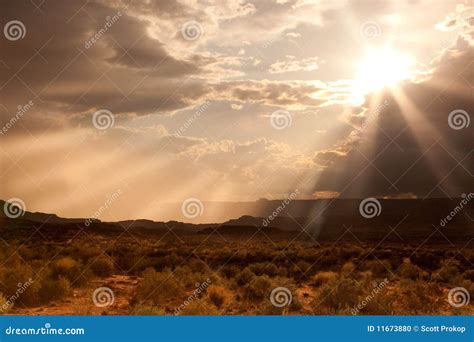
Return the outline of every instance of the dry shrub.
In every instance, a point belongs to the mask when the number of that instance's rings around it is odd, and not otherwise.
[[[189,304],[182,310],[180,314],[183,315],[217,315],[220,313],[219,312],[214,305],[203,299],[199,300],[195,300]]]
[[[231,300],[232,296],[232,294],[225,288],[221,286],[215,285],[211,285],[207,290],[208,295],[209,299],[216,307],[220,309],[227,303]]]
[[[143,272],[143,279],[137,287],[136,296],[139,301],[151,301],[154,305],[158,305],[170,300],[182,297],[184,292],[182,287],[173,276],[171,271],[168,269],[163,270],[163,272],[156,272],[154,269],[150,268]]]
[[[369,260],[364,263],[363,268],[364,269],[371,272],[374,277],[377,278],[382,278],[387,276],[390,274],[392,267],[389,261],[387,260]]]
[[[228,279],[234,278],[240,271],[240,269],[238,266],[234,265],[226,265],[221,269],[221,273]]]
[[[212,274],[204,274],[200,272],[196,272],[192,270],[189,266],[185,265],[179,267],[175,269],[173,273],[175,277],[180,283],[184,287],[189,290],[194,289],[196,285],[201,283],[207,279],[212,278]]]
[[[64,257],[57,260],[52,266],[52,277],[55,279],[59,279],[60,276],[64,277],[69,280],[72,286],[79,286],[85,284],[90,277],[90,273],[88,269],[83,268],[80,262],[75,260],[71,257]]]
[[[250,300],[256,301],[260,301],[265,298],[269,298],[270,293],[272,289],[272,281],[268,276],[264,275],[262,276],[255,276],[244,288],[245,297]]]
[[[93,260],[90,266],[93,273],[98,276],[102,277],[106,277],[112,275],[114,271],[114,265],[113,260],[109,257],[105,256],[101,256],[94,260]]]
[[[277,276],[279,271],[277,266],[272,263],[255,263],[250,265],[249,264],[249,269],[257,275],[268,275],[269,277],[273,277]]]
[[[321,306],[330,312],[339,313],[347,313],[352,308],[358,304],[360,296],[364,293],[362,287],[350,278],[340,278],[329,281],[321,287],[321,291],[318,297],[313,301],[312,306],[317,312],[321,312]]]
[[[68,249],[69,250],[69,254],[85,262],[90,259],[92,259],[96,257],[102,253],[100,249],[96,246],[91,244],[92,243],[86,243],[83,241],[73,241],[71,245]]]
[[[433,280],[444,283],[457,282],[458,279],[460,275],[460,272],[457,264],[453,262],[449,263],[450,262],[442,262],[442,265],[440,269],[436,271],[433,275]]]
[[[417,280],[422,278],[424,277],[426,273],[419,267],[409,262],[403,262],[398,269],[397,273],[398,273],[400,277],[407,279],[413,280]]]
[[[463,277],[463,278],[472,282],[474,282],[474,270],[468,270],[464,272]]]
[[[3,294],[1,292],[0,295],[0,314],[3,310],[4,311],[8,310],[8,307],[7,300]]]
[[[446,297],[441,287],[434,283],[428,283],[424,281],[419,281],[403,280],[397,288],[395,298],[399,300],[394,305],[395,310],[394,314],[413,315],[423,315],[439,313],[441,308],[446,304]]]
[[[35,281],[35,277],[30,266],[19,263],[14,266],[5,269],[0,280],[0,292],[4,294],[7,299],[15,296],[18,294],[20,295],[15,301],[15,306],[30,306],[39,304],[37,296],[39,285],[37,281]],[[27,286],[23,285],[31,280],[31,278],[32,282]],[[18,293],[20,288],[23,289],[21,294]]]
[[[236,278],[236,282],[239,286],[243,286],[247,284],[252,280],[255,275],[247,266],[245,269],[240,272]]]
[[[47,303],[51,301],[58,300],[66,297],[71,291],[70,282],[64,277],[60,276],[58,279],[44,278],[41,283],[41,287],[39,289],[38,294],[39,300],[43,303]]]
[[[470,300],[472,301],[474,297],[474,282],[473,282],[469,280],[463,280],[457,285],[464,288],[470,293]]]
[[[355,269],[355,265],[351,262],[346,262],[341,268],[341,275],[346,277],[354,273]]]
[[[166,315],[166,313],[164,309],[156,306],[152,306],[136,305],[131,309],[130,314],[133,315]]]
[[[340,258],[344,260],[351,259],[358,257],[364,253],[364,249],[362,247],[354,245],[349,245],[347,246],[342,246],[338,251]]]
[[[305,261],[301,260],[297,262],[293,269],[293,272],[292,272],[295,278],[302,279],[308,277],[308,274],[311,270],[312,265]]]
[[[338,278],[338,274],[336,272],[328,271],[318,272],[314,277],[313,275],[311,285],[315,287],[319,287],[329,281],[332,281]]]
[[[383,282],[370,281],[371,278],[366,278],[363,283],[363,292],[359,299],[359,304],[363,307],[355,307],[352,309],[357,310],[356,314],[383,315],[388,315],[393,314],[393,304],[396,298],[396,296],[391,288],[393,288],[393,284],[389,285],[386,278]],[[351,313],[355,313],[352,310]]]
[[[318,261],[317,260],[317,265],[320,269],[324,270],[335,269],[336,266],[340,264],[341,260],[329,250],[326,250],[324,255],[320,257]]]

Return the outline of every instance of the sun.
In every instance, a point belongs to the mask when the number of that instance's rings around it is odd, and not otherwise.
[[[366,94],[380,89],[386,87],[390,87],[403,80],[410,79],[414,74],[413,68],[415,61],[410,55],[395,51],[389,47],[375,49],[370,49],[367,53],[366,57],[359,63],[357,70],[355,84],[355,92],[359,94]]]

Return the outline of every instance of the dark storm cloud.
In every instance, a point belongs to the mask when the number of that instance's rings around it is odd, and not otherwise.
[[[378,103],[388,103],[356,141],[348,142],[344,157],[339,153],[317,155],[330,163],[319,179],[315,191],[338,191],[349,197],[384,195],[388,196],[401,193],[413,193],[418,196],[455,196],[472,191],[474,184],[474,129],[473,120],[474,106],[472,89],[474,85],[474,47],[460,37],[454,47],[448,49],[434,61],[434,69],[431,78],[420,83],[407,83],[402,86],[403,98],[389,91],[384,93]],[[449,124],[449,112],[460,109],[468,113],[470,126],[454,130]],[[366,106],[375,99],[375,95],[366,99]],[[366,110],[367,119],[375,108]]]
[[[11,41],[2,36],[0,58],[2,62],[0,66],[0,99],[8,116],[15,111],[17,106],[32,99],[35,103],[34,111],[41,114],[55,113],[59,116],[80,113],[84,114],[99,108],[106,108],[117,113],[147,114],[178,109],[188,106],[193,100],[200,97],[204,91],[193,82],[185,83],[189,76],[199,74],[206,61],[195,57],[188,61],[172,56],[160,41],[150,37],[147,31],[149,21],[128,14],[134,13],[130,8],[114,3],[46,1],[38,9],[29,1],[2,1],[1,27],[11,20],[19,20],[25,25],[26,35],[23,40]],[[164,15],[176,7],[167,2],[155,2],[157,13]],[[23,120],[25,125],[34,125],[34,120]],[[163,11],[159,11],[159,6],[163,6]]]

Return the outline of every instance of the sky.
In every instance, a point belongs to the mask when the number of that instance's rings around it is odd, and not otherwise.
[[[201,1],[118,1],[1,1],[0,20],[3,34],[0,38],[0,199],[20,198],[28,211],[53,212],[66,217],[89,217],[105,206],[100,218],[106,220],[141,218],[159,219],[162,204],[193,199],[200,201],[248,201],[285,198],[296,191],[299,199],[332,198],[404,198],[455,197],[474,191],[473,125],[474,47],[474,1],[418,0],[351,1],[347,0]]]

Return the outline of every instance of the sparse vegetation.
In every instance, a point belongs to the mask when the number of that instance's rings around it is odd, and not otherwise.
[[[111,313],[146,315],[282,314],[373,314],[378,315],[401,314],[473,314],[473,304],[460,308],[451,307],[447,301],[447,294],[452,287],[463,287],[474,297],[474,273],[465,256],[429,246],[413,247],[407,245],[363,246],[346,243],[336,246],[329,244],[315,244],[306,239],[296,240],[289,245],[286,235],[273,237],[275,244],[268,244],[267,237],[256,237],[249,241],[237,235],[224,239],[212,235],[203,244],[203,237],[198,234],[167,235],[154,239],[147,235],[140,237],[122,237],[110,244],[109,236],[97,234],[95,239],[80,237],[70,243],[62,237],[45,242],[38,239],[18,248],[18,242],[11,240],[11,246],[0,251],[0,304],[6,313],[23,313],[41,308],[57,314],[66,308],[70,314]],[[107,286],[113,289],[116,301],[112,307],[96,308],[91,300],[92,291],[99,286]],[[271,304],[270,294],[277,287],[285,287],[291,294],[291,302],[281,308]],[[25,284],[30,278],[34,281],[18,295],[19,284]],[[10,298],[14,298],[12,307],[4,305]]]

